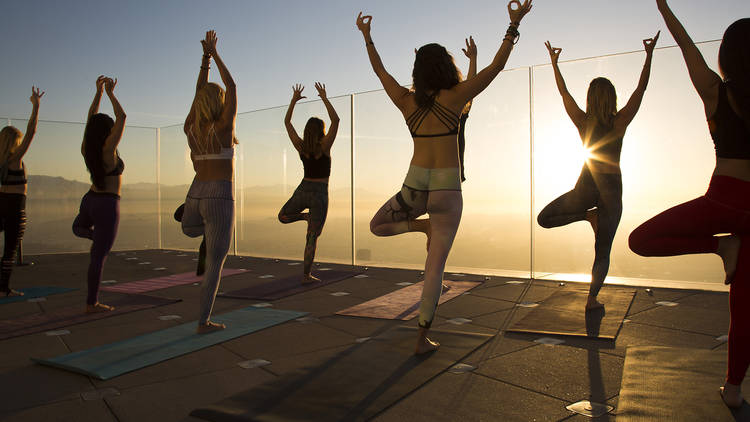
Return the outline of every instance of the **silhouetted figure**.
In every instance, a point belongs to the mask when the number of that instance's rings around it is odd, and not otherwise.
[[[236,89],[234,81],[216,50],[217,38],[214,31],[207,31],[205,39],[201,41],[203,48],[203,56],[197,83],[195,96],[184,126],[196,175],[188,191],[181,221],[183,233],[191,237],[205,236],[205,271],[200,300],[200,311],[197,332],[203,333],[224,329],[224,324],[210,321],[210,316],[219,286],[222,269],[230,246],[234,220],[233,176],[234,172],[234,146],[237,142],[234,133],[237,105]],[[216,64],[227,91],[216,84],[208,82],[210,62],[212,58]]]
[[[579,132],[583,145],[589,156],[585,162],[575,187],[545,206],[537,218],[539,225],[546,228],[557,227],[584,220],[591,224],[595,238],[595,253],[588,299],[585,307],[586,311],[605,306],[596,299],[609,270],[611,246],[622,214],[622,177],[620,167],[620,156],[624,134],[639,109],[649,80],[653,51],[659,36],[658,32],[655,37],[643,41],[646,57],[638,85],[625,106],[618,112],[615,87],[607,78],[599,77],[591,81],[588,90],[585,112],[580,109],[568,90],[558,65],[559,56],[562,50],[551,45],[548,40],[545,44],[550,55],[557,85],[566,111]]]
[[[293,95],[284,120],[287,133],[303,164],[304,176],[300,184],[295,190],[292,196],[283,206],[279,212],[278,217],[279,221],[286,224],[303,220],[307,222],[307,227],[302,284],[321,281],[312,275],[311,271],[316,249],[317,240],[321,233],[326,219],[328,208],[328,184],[331,168],[331,148],[336,137],[339,124],[339,117],[327,97],[324,84],[316,82],[315,86],[331,120],[331,127],[326,135],[325,130],[325,123],[320,118],[312,117],[307,121],[302,139],[297,133],[291,122],[295,103],[304,97],[301,91],[305,88],[298,84],[293,87]],[[302,212],[307,208],[309,212]]]
[[[15,259],[15,255],[25,231],[26,219],[25,209],[27,188],[26,168],[23,162],[23,158],[31,144],[37,127],[40,98],[45,94],[33,86],[30,100],[33,106],[25,136],[14,126],[7,126],[0,130],[0,231],[4,231],[4,248],[2,258],[0,262],[0,295],[11,296],[23,296],[22,292],[10,288],[10,280]]]
[[[532,7],[531,0],[526,0],[522,5],[518,0],[513,0],[507,5],[511,22],[505,37],[491,64],[469,80],[461,81],[461,76],[452,58],[445,48],[437,44],[426,44],[417,50],[413,72],[413,88],[409,90],[401,86],[386,70],[377,52],[370,34],[371,16],[358,16],[357,25],[363,35],[371,65],[389,97],[404,117],[414,142],[414,151],[409,169],[400,192],[388,200],[377,212],[369,224],[372,233],[379,236],[389,236],[409,232],[421,232],[427,235],[427,256],[424,275],[424,284],[419,312],[419,331],[415,353],[419,354],[436,350],[439,344],[426,337],[433,320],[440,295],[445,264],[460,222],[463,205],[457,137],[461,112],[469,101],[485,89],[503,68],[519,35],[517,29],[522,19]],[[416,219],[427,213],[428,219]]]
[[[682,25],[672,12],[665,0],[657,0],[657,6],[683,54],[692,83],[703,102],[710,132],[714,142],[716,153],[716,165],[706,195],[667,210],[647,221],[633,231],[630,236],[630,248],[641,256],[668,256],[698,253],[714,253],[722,258],[726,274],[725,283],[730,284],[730,322],[728,346],[728,368],[726,382],[720,390],[724,401],[729,407],[740,407],[743,402],[740,387],[750,364],[750,236],[750,127],[750,49],[747,44],[750,39],[750,18],[740,19],[729,26],[724,34],[719,51],[719,67],[722,77],[712,71]],[[731,235],[714,236],[727,233]]]
[[[86,313],[113,311],[115,307],[99,303],[98,296],[104,263],[114,243],[117,233],[120,215],[120,196],[124,163],[117,150],[125,125],[126,115],[113,92],[118,80],[99,75],[96,81],[96,92],[89,110],[81,150],[87,168],[91,176],[92,184],[89,191],[82,197],[79,213],[74,220],[72,229],[76,236],[93,240],[90,252],[90,261],[87,277],[88,291]],[[98,113],[99,106],[103,91],[106,91],[114,110],[115,120],[103,113]]]

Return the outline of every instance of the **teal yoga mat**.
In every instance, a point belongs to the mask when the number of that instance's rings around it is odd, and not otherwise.
[[[25,301],[29,299],[37,298],[72,291],[78,289],[71,288],[48,286],[40,286],[36,287],[30,287],[18,289],[20,291],[24,293],[24,296],[17,296],[7,297],[0,293],[0,304]]]
[[[49,359],[31,359],[38,363],[80,373],[99,379],[104,380],[223,342],[306,315],[308,313],[303,312],[262,308],[256,308],[252,306],[212,317],[212,321],[224,323],[228,326],[225,330],[204,334],[195,334],[196,322],[188,323],[121,341]]]

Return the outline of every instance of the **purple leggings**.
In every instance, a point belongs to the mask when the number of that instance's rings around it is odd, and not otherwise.
[[[79,214],[74,220],[72,228],[73,232],[76,236],[93,240],[90,252],[90,262],[88,270],[87,282],[88,286],[87,304],[92,305],[96,304],[98,300],[98,295],[103,269],[103,265],[114,243],[119,223],[119,204],[120,196],[112,193],[104,193],[89,191],[82,198]]]

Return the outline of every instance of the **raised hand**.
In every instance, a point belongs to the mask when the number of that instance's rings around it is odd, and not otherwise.
[[[293,85],[293,94],[292,101],[295,102],[299,101],[299,100],[307,97],[303,96],[302,97],[302,92],[304,88],[305,87],[300,84],[297,84]],[[316,87],[317,89],[317,85],[316,83]]]
[[[113,79],[108,77],[106,78],[105,79],[104,84],[106,92],[110,94],[114,92],[113,91],[117,83],[117,78]]]
[[[205,40],[200,40],[205,54],[212,56],[216,55],[216,48],[218,39],[215,30],[211,30],[206,32]]]
[[[465,39],[466,48],[462,48],[463,53],[470,59],[475,58],[476,58],[477,54],[477,48],[472,36],[471,36],[467,39]]]
[[[32,87],[32,94],[30,98],[30,100],[33,105],[38,107],[41,98],[44,94],[44,92],[40,91],[40,89],[33,86]]]
[[[318,92],[318,94],[321,99],[325,99],[327,98],[326,89],[324,84],[319,82],[315,82],[315,87]]]
[[[519,0],[511,0],[507,6],[510,19],[511,23],[518,25],[526,14],[531,10],[532,6],[532,0],[524,0],[522,5]],[[515,5],[517,8],[513,9]]]
[[[646,39],[643,40],[644,47],[647,54],[649,55],[653,54],[653,51],[658,40],[660,34],[659,30],[656,35],[652,38]]]
[[[102,92],[104,87],[104,83],[106,79],[107,78],[103,75],[101,75],[97,78],[96,82],[96,86],[97,92]]]
[[[557,64],[562,49],[551,46],[550,42],[546,40],[545,44],[546,48],[547,48],[551,58],[551,60],[553,64]]]
[[[365,36],[369,36],[371,27],[370,25],[372,20],[372,16],[368,15],[363,16],[360,11],[357,18],[356,24],[358,28]]]

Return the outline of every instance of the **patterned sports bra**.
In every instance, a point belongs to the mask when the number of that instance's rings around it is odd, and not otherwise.
[[[418,108],[406,118],[407,125],[413,138],[422,137],[437,137],[451,135],[457,135],[459,130],[460,122],[460,116],[456,114],[446,107],[436,101],[434,94],[430,99],[428,103]],[[417,131],[427,116],[431,113],[446,127],[448,131],[444,133],[434,134],[417,134]]]

